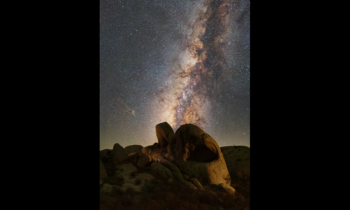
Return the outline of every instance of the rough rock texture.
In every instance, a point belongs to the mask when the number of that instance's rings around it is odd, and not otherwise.
[[[225,191],[231,194],[235,194],[235,192],[236,192],[234,188],[229,185],[222,183],[220,183],[219,186],[220,186],[225,190],[227,190]]]
[[[157,162],[153,162],[151,165],[151,170],[154,174],[159,176],[160,177],[161,177],[166,180],[168,180],[170,178],[172,181],[174,178],[174,177],[170,170],[166,167],[161,164],[162,163]]]
[[[198,189],[203,188],[203,187],[199,181],[195,178],[189,178],[189,179]]]
[[[177,166],[168,160],[167,160],[164,158],[160,156],[158,159],[158,162],[170,169],[175,178],[182,182],[184,182],[185,181],[181,172]]]
[[[139,154],[135,152],[130,154],[129,153],[128,161],[136,165],[138,160],[139,155],[137,155]]]
[[[150,180],[155,179],[153,175],[146,173],[135,173],[137,172],[137,168],[135,167],[133,163],[124,163],[126,164],[117,165],[116,168],[115,176],[118,177],[122,177],[124,181],[124,182],[120,188],[123,191],[127,190],[130,187],[137,191],[141,192],[141,188],[147,179],[149,182]],[[141,184],[136,184],[137,179],[140,183]]]
[[[107,178],[107,173],[103,164],[100,158],[100,184],[104,183],[103,182],[103,178]]]
[[[161,156],[158,157],[158,162],[170,169],[175,178],[176,178],[181,182],[185,184],[185,185],[191,187],[189,188],[197,189],[197,187],[190,182],[185,180],[184,179],[182,174],[181,173],[181,172],[177,166],[168,160],[164,158]]]
[[[156,130],[156,134],[158,141],[158,147],[161,148],[167,148],[168,144],[174,136],[174,132],[172,128],[167,122],[162,122],[164,123],[157,124],[155,128]]]
[[[214,184],[218,185],[230,193],[234,193],[235,189],[230,186],[231,182],[229,171],[226,162],[230,164],[230,173],[239,174],[247,171],[247,162],[243,162],[249,160],[249,150],[242,147],[224,147],[221,149],[213,138],[198,127],[191,124],[182,125],[175,134],[169,124],[165,122],[156,125],[156,134],[159,142],[146,147],[139,145],[133,145],[123,148],[119,144],[115,144],[112,151],[107,149],[100,151],[100,165],[100,171],[101,177],[108,175],[112,182],[114,177],[119,177],[124,179],[116,180],[119,186],[110,185],[102,186],[100,191],[109,192],[117,187],[124,191],[131,188],[139,192],[146,180],[155,179],[154,175],[158,178],[162,178],[170,183],[177,179],[185,185],[193,189],[199,189],[203,190],[203,186]],[[110,175],[108,164],[113,165],[110,168],[114,174]],[[100,178],[100,184],[108,184],[102,182]],[[124,180],[121,185],[120,180]]]
[[[117,142],[115,145],[114,143],[113,152],[113,158],[112,160],[114,164],[121,164],[123,162],[128,159],[128,155],[124,150],[122,146],[120,146]]]
[[[136,191],[141,191],[141,188],[144,184],[146,180],[149,181],[156,178],[153,176],[147,173],[140,173],[135,176],[137,177],[124,176],[124,183],[121,188],[124,191],[128,188],[130,187],[134,189]],[[136,180],[140,180],[142,182],[139,185],[135,184]]]
[[[141,168],[145,167],[150,163],[150,159],[149,156],[145,155],[147,154],[141,153],[139,156],[137,163],[137,166]]]
[[[174,132],[172,128],[167,122],[162,122],[164,123],[157,124],[155,128],[156,130],[156,134],[158,141],[159,142],[154,145],[150,146],[148,146],[147,151],[143,152],[148,155],[149,155],[151,159],[155,160],[156,158],[157,157],[152,157],[152,154],[156,154],[160,152],[161,151],[163,157],[165,157],[171,160],[174,160],[173,148],[174,144],[175,137]]]
[[[124,175],[129,176],[132,175],[130,174],[137,171],[137,168],[133,165],[135,164],[129,163],[125,163],[127,164],[116,165],[115,167],[115,171],[116,169],[115,174],[116,176],[120,175]]]
[[[217,184],[224,183],[230,185],[231,181],[224,157],[217,143],[210,135],[206,134],[203,130],[196,126],[191,124],[184,124],[178,129],[175,134],[175,143],[174,148],[175,162],[179,167],[181,172],[187,174],[191,177],[196,177],[200,183],[205,184]]]
[[[241,177],[244,175],[250,175],[250,148],[245,146],[224,146],[226,147],[221,147],[221,150],[225,159],[227,166],[228,169],[230,173],[231,177]]]
[[[143,146],[139,145],[129,145],[131,146],[126,146],[124,149],[124,150],[127,154],[136,153],[134,152],[138,153],[142,153]]]
[[[156,144],[149,146],[145,147],[142,149],[142,153],[148,156],[151,162],[153,159],[153,161],[157,161],[159,155],[160,156],[164,156],[167,152],[167,148],[160,148],[159,149],[158,144]]]

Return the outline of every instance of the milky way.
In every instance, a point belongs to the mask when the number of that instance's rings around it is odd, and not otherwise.
[[[226,32],[228,28],[230,9],[228,0],[224,1],[214,0],[216,1],[206,1],[196,5],[193,9],[193,14],[186,29],[186,33],[185,40],[187,44],[175,63],[168,79],[166,82],[171,83],[165,87],[161,92],[159,101],[161,102],[157,109],[161,116],[165,120],[176,130],[180,125],[188,123],[194,124],[200,127],[204,128],[207,123],[207,111],[210,107],[214,95],[217,94],[217,83],[222,72],[226,65],[225,55],[223,49],[227,43]]]
[[[231,145],[250,145],[250,50],[250,0],[148,0],[100,0],[100,7],[100,120],[100,143],[101,149],[112,148],[114,143],[119,143],[123,146],[138,144],[145,146],[152,144],[157,141],[155,133],[155,125],[166,121],[173,127],[174,131],[182,124],[191,123],[200,127],[214,138],[220,146]]]

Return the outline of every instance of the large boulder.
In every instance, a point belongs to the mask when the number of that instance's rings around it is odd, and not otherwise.
[[[158,157],[160,156],[164,156],[167,152],[167,148],[160,148],[156,142],[155,144],[145,147],[142,149],[142,153],[148,156],[151,162],[152,161],[157,161]]]
[[[197,178],[198,181],[203,184],[218,184],[222,183],[230,185],[231,183],[230,175],[224,158],[219,146],[215,140],[201,129],[195,125],[191,124],[184,124],[178,129],[175,134],[175,141],[173,150],[174,154],[175,161],[181,172],[187,174],[192,178]]]
[[[165,157],[170,160],[174,160],[173,148],[174,146],[175,140],[175,136],[174,132],[172,128],[167,122],[164,122],[157,125],[156,126],[156,135],[158,140],[158,144],[157,145],[163,152],[166,147],[166,152],[164,156]]]
[[[174,180],[174,177],[171,171],[166,167],[161,164],[162,163],[157,162],[153,162],[151,165],[151,171],[156,175],[162,178],[163,179],[168,180],[170,178],[172,180]]]
[[[143,185],[145,184],[146,180],[149,181],[156,178],[152,175],[147,173],[140,173],[133,177],[127,177],[124,179],[124,183],[121,188],[124,192],[125,191],[129,188],[133,188],[136,191],[140,192]]]
[[[138,153],[134,152],[135,153],[132,153],[128,155],[129,157],[128,156],[128,161],[134,164],[135,165],[137,165],[138,157],[139,157]]]
[[[114,143],[113,152],[113,158],[112,160],[115,165],[120,164],[128,159],[128,155],[125,151],[122,146],[120,146],[117,142],[115,145]]]
[[[103,162],[108,162],[112,161],[112,150],[110,149],[103,149],[105,150],[101,150],[100,153],[100,158],[102,161]]]
[[[138,153],[142,153],[143,146],[139,145],[129,145],[131,146],[126,146],[124,149],[124,150],[127,154],[136,153],[134,152]]]
[[[139,156],[136,166],[141,168],[145,167],[149,164],[151,160],[150,160],[149,156],[143,153],[142,152]]]
[[[167,122],[162,122],[164,123],[157,124],[155,128],[156,130],[156,134],[158,141],[158,146],[161,148],[165,148],[167,147],[169,142],[174,136],[174,132],[172,128]]]
[[[107,173],[105,169],[104,165],[101,160],[100,158],[100,184],[104,183],[103,182],[103,179],[106,178],[107,178]]]
[[[172,150],[174,143],[174,134],[173,130],[170,125],[166,122],[162,122],[164,123],[157,124],[155,128],[156,130],[156,134],[158,141],[158,143],[145,147],[142,149],[142,153],[146,154],[150,159],[152,161],[157,161],[159,155],[167,158],[173,160],[173,154]]]
[[[224,146],[226,147],[221,147],[221,150],[225,159],[227,166],[227,167],[232,178],[235,177],[250,176],[250,148],[246,146]]]
[[[115,175],[117,176],[130,176],[131,174],[132,173],[137,171],[137,169],[134,165],[133,163],[125,163],[127,164],[116,165],[115,168],[116,172],[115,170]],[[124,178],[126,177],[122,177]]]

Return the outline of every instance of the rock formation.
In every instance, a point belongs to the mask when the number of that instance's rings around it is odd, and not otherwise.
[[[151,165],[151,169],[154,174],[166,180],[168,180],[170,178],[172,180],[174,180],[174,177],[171,171],[166,167],[161,164],[162,163],[157,162],[153,162]]]
[[[145,155],[147,154],[141,153],[139,156],[137,163],[137,166],[141,168],[145,167],[149,164],[151,160],[150,160],[149,156]]]
[[[146,179],[147,180],[149,181],[155,178],[151,175],[147,173],[136,173],[137,171],[137,169],[134,164],[130,163],[124,163],[126,164],[117,165],[116,167],[116,171],[115,176],[123,179],[125,181],[120,189],[124,191],[128,189],[130,187],[134,189],[136,191],[141,191],[141,183],[144,183]],[[135,184],[137,179],[140,183],[139,185]]]
[[[168,145],[171,140],[174,136],[174,132],[172,128],[167,122],[164,122],[159,124],[155,126],[156,130],[156,135],[158,140],[158,144],[159,148],[167,148]]]
[[[115,145],[114,143],[113,152],[113,158],[112,160],[115,165],[120,164],[126,160],[128,159],[128,155],[127,154],[124,150],[122,146],[120,146],[117,142]]]
[[[100,151],[100,170],[101,180],[108,175],[113,179],[124,180],[117,185],[113,185],[114,189],[118,188],[124,191],[130,187],[139,192],[142,186],[146,180],[150,181],[151,179],[160,178],[170,183],[176,180],[193,189],[199,189],[212,184],[218,185],[230,193],[234,193],[235,189],[230,186],[231,180],[226,160],[230,165],[230,172],[237,173],[244,171],[242,167],[236,163],[243,160],[248,160],[246,156],[242,155],[233,162],[231,159],[232,154],[245,154],[246,148],[239,153],[239,151],[232,152],[233,148],[227,147],[220,148],[215,140],[211,136],[195,125],[189,124],[182,125],[175,133],[168,123],[164,122],[155,126],[156,134],[158,142],[152,145],[144,147],[140,145],[133,145],[123,148],[117,143],[114,145],[113,150],[104,150]],[[113,164],[114,173],[106,174],[103,165]],[[103,192],[109,192],[112,188],[108,185],[103,188]]]
[[[138,161],[139,157],[139,154],[135,152],[128,155],[128,161],[136,165]]]
[[[202,184],[217,184],[224,183],[230,185],[231,181],[229,173],[226,164],[225,160],[219,146],[216,142],[210,135],[206,134],[203,130],[196,126],[191,124],[182,125],[176,132],[175,135],[174,157],[176,163],[179,167],[182,172],[187,174],[191,177],[197,178]]]
[[[134,153],[138,153],[138,154],[142,153],[143,146],[139,145],[129,145],[131,146],[126,146],[124,149],[124,151],[128,154]]]

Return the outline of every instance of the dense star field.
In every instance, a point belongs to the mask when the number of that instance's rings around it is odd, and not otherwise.
[[[237,145],[250,146],[250,0],[115,0],[100,0],[100,149],[112,149],[114,144],[118,143],[123,147],[135,144],[146,146],[150,145],[157,141],[155,130],[155,125],[166,121],[173,127],[174,131],[182,124],[189,123],[197,125],[214,138],[220,146]]]

